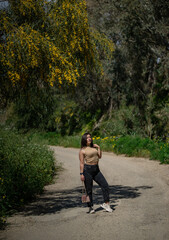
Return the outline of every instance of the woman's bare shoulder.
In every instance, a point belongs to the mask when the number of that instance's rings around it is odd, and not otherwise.
[[[82,153],[80,154],[85,154],[85,148],[81,148],[79,152],[79,154]]]

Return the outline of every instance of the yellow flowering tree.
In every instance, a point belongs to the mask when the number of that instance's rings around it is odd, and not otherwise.
[[[103,73],[97,48],[98,45],[102,46],[106,53],[113,52],[112,43],[102,36],[90,29],[87,16],[86,4],[86,0],[62,0],[58,1],[32,0],[10,0],[10,10],[2,13],[0,18],[1,22],[1,31],[5,37],[5,40],[1,41],[0,46],[1,57],[0,62],[7,80],[13,85],[13,89],[19,94],[23,91],[27,98],[33,87],[36,89],[50,88],[50,86],[63,87],[76,86],[78,81],[86,75],[87,69],[92,67],[96,68],[98,72]]]
[[[24,86],[26,81],[30,81],[30,78],[39,75],[37,80],[48,81],[52,86],[54,82],[59,85],[70,84],[76,85],[78,77],[86,75],[86,66],[96,64],[97,53],[95,44],[93,40],[99,34],[90,34],[86,9],[86,2],[83,0],[71,0],[58,1],[51,3],[45,1],[21,0],[15,1],[11,0],[10,5],[14,15],[17,16],[18,22],[13,23],[9,16],[5,15],[3,17],[3,31],[7,34],[6,43],[1,46],[2,56],[1,61],[3,65],[7,70],[8,76],[14,85],[18,83]],[[105,41],[102,45],[106,44],[106,48],[110,46],[110,41]],[[105,38],[100,38],[101,42]],[[112,50],[111,46],[109,49]]]

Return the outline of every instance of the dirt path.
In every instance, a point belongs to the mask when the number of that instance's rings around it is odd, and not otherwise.
[[[111,239],[116,240],[169,240],[169,165],[160,165],[159,162],[141,158],[129,158],[104,152],[100,164],[100,168],[109,183],[110,191],[111,206],[114,210],[113,213],[104,212],[100,207],[102,200],[101,190],[94,184],[94,198],[96,213],[91,215],[87,214],[88,208],[80,203],[81,191],[81,183],[79,175],[79,169],[78,150],[74,149],[58,147],[52,147],[55,153],[58,162],[63,164],[64,171],[61,172],[55,184],[47,186],[43,195],[35,202],[26,207],[24,211],[13,216],[8,219],[9,224],[5,231],[2,231],[0,239],[7,240],[84,240],[107,240]]]

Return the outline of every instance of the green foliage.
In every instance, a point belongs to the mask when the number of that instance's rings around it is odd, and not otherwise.
[[[60,138],[60,134],[59,136],[56,132],[45,132],[32,130],[30,131],[29,131],[25,134],[26,136],[29,140],[30,141],[34,144],[38,144],[51,145],[57,145],[58,143],[58,139]]]
[[[93,142],[101,146],[102,151],[111,151],[117,154],[124,154],[128,156],[144,157],[159,161],[164,164],[169,164],[169,138],[167,138],[166,142],[162,141],[160,138],[154,139],[140,137],[139,135],[128,135],[124,136],[116,135],[111,135],[102,137],[98,135],[93,137]],[[67,147],[71,147],[80,148],[81,142],[81,137],[84,132],[80,135],[70,136],[62,136],[55,133],[49,132],[48,133],[42,132],[33,132],[26,135],[31,139],[34,143],[44,142],[48,144]]]
[[[56,107],[56,103],[53,96],[54,92],[52,89],[44,88],[40,89],[36,88],[34,88],[30,86],[29,91],[20,95],[20,96],[14,105],[13,111],[13,115],[11,117],[11,121],[15,123],[15,126],[19,129],[23,129],[27,130],[32,129],[51,130],[55,130],[51,124],[50,122],[53,114],[53,112]]]
[[[1,60],[5,69],[6,69],[8,77],[14,86],[19,86],[20,90],[26,88],[26,84],[32,79],[36,86],[43,87],[38,84],[48,83],[52,86],[56,84],[57,87],[71,85],[76,85],[77,79],[81,76],[85,76],[87,62],[90,63],[94,62],[94,56],[93,45],[89,38],[89,28],[85,5],[86,5],[85,1],[80,0],[76,1],[68,1],[66,0],[58,2],[36,1],[16,1],[10,0],[9,10],[1,16],[2,24],[2,31],[6,38],[4,43],[0,44],[1,51],[3,52]]]
[[[168,38],[168,19],[167,14],[169,14],[168,2],[164,0],[156,1],[146,0],[140,1],[136,0],[132,1],[128,0],[123,0],[118,2],[115,0],[107,0],[103,5],[100,0],[88,0],[89,14],[89,18],[93,26],[101,30],[112,39],[115,45],[115,49],[112,62],[106,65],[106,77],[110,79],[111,84],[109,89],[106,93],[109,100],[110,104],[105,106],[107,110],[115,109],[119,110],[123,104],[123,99],[126,98],[126,105],[128,106],[133,105],[138,111],[139,117],[141,124],[141,130],[148,136],[152,138],[155,135],[165,136],[166,124],[156,113],[158,111],[163,112],[163,109],[168,102],[169,98],[169,90],[168,79],[169,75]]]
[[[154,112],[154,117],[152,119],[154,125],[154,129],[153,129],[156,134],[154,135],[159,136],[160,136],[164,139],[166,139],[167,136],[168,138],[169,128],[169,104],[167,103],[162,107],[164,108],[160,108]]]
[[[7,100],[11,100],[16,103],[14,109],[17,116],[16,121],[17,127],[27,129],[36,128],[60,131],[63,134],[72,134],[78,123],[78,112],[77,107],[68,106],[64,106],[59,116],[57,107],[52,104],[54,100],[54,93],[58,88],[58,92],[62,95],[63,93],[62,89],[71,92],[77,85],[78,91],[84,87],[80,84],[86,81],[85,76],[87,74],[91,76],[92,71],[97,76],[103,76],[102,57],[111,59],[114,48],[113,42],[104,35],[94,29],[89,27],[85,0],[39,1],[27,0],[23,1],[17,0],[18,1],[9,0],[9,8],[0,15],[2,36],[3,34],[4,38],[0,38],[0,63],[2,71],[1,85],[3,89],[0,93]],[[64,108],[74,108],[73,114],[70,118]],[[55,122],[56,118],[62,121]],[[91,100],[95,103],[95,98]],[[4,101],[1,105],[6,105]],[[95,105],[91,106],[94,110]],[[70,129],[67,125],[71,125]],[[50,87],[53,87],[53,92]]]
[[[120,154],[125,154],[128,156],[148,157],[151,159],[156,160],[160,160],[161,163],[164,163],[169,164],[169,146],[167,142],[166,143],[161,141],[152,140],[149,138],[142,138],[138,136],[127,136],[118,138],[115,143],[115,147],[114,149],[115,153]]]
[[[144,157],[159,161],[164,164],[169,164],[169,139],[167,138],[166,142],[159,139],[153,139],[140,137],[139,135],[130,135],[122,136],[114,135],[101,137],[97,135],[98,136],[93,136],[93,142],[101,146],[102,151],[109,151],[114,152],[117,154],[124,154],[128,156]],[[80,148],[81,142],[81,135],[69,136],[62,136],[55,133],[49,132],[48,133],[42,132],[33,132],[26,135],[35,143],[44,142],[47,144],[68,147]]]
[[[115,152],[119,154],[126,154],[128,156],[141,156],[141,152],[142,150],[146,150],[153,146],[153,141],[148,138],[144,139],[142,139],[138,136],[124,136],[126,137],[121,137],[116,141]],[[148,152],[147,153],[148,155]]]
[[[1,50],[0,63],[2,71],[0,81],[1,85],[0,96],[3,106],[7,106],[5,98],[16,99],[15,111],[17,115],[17,128],[37,128],[41,130],[54,131],[58,134],[65,135],[71,135],[88,130],[103,136],[114,135],[138,134],[152,138],[159,136],[165,139],[169,131],[168,118],[169,86],[168,82],[169,76],[168,16],[169,10],[167,2],[163,0],[157,1],[148,0],[138,1],[123,0],[118,2],[114,0],[108,0],[103,3],[99,0],[85,0],[37,1],[30,0],[22,1],[16,1],[10,0],[10,9],[1,13],[1,29],[5,37],[6,45],[2,37],[0,46]],[[53,85],[54,91],[50,90]]]
[[[72,135],[74,131],[75,132],[79,130],[79,117],[80,113],[78,105],[76,102],[68,98],[64,95],[58,95],[57,98],[57,107],[53,114],[53,116],[55,120],[56,131],[58,134],[65,135]]]
[[[50,116],[46,116],[46,120],[48,120],[48,123],[44,129],[50,131],[54,131],[58,134],[63,135],[61,136],[67,135],[71,135],[88,130],[88,131],[92,131],[93,127],[97,121],[97,120],[101,115],[101,110],[99,109],[92,112],[92,111],[87,110],[83,109],[83,106],[79,106],[79,104],[76,100],[71,98],[68,94],[55,94],[54,97],[54,106],[52,106],[53,111],[51,115]],[[39,131],[43,130],[39,127]]]
[[[134,106],[130,105],[131,106],[126,106],[124,102],[118,110],[112,110],[111,115],[109,118],[105,118],[100,124],[94,131],[94,135],[95,134],[106,137],[107,136],[127,135],[128,134],[139,134],[144,135],[144,133],[141,127],[141,124],[139,118],[139,113],[138,109]]]
[[[52,181],[55,171],[53,152],[49,150],[46,146],[38,144],[34,144],[25,137],[19,135],[13,132],[1,128],[0,131],[0,195],[0,205],[1,209],[0,213],[0,217],[3,217],[9,210],[17,207],[21,205],[43,191],[44,185],[48,184]]]
[[[41,143],[49,145],[58,146],[71,147],[80,148],[80,146],[81,136],[77,135],[73,136],[63,136],[54,132],[41,132],[29,131],[31,132],[27,132],[26,135],[30,141],[36,144],[39,143],[37,144]]]

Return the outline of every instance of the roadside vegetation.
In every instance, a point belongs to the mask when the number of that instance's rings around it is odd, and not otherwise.
[[[51,183],[53,178],[59,166],[55,166],[53,152],[49,150],[49,148],[39,143],[32,143],[26,136],[20,135],[17,133],[0,127],[0,227],[2,228],[6,220],[6,216],[23,205],[24,204],[34,198],[38,194],[42,193],[43,189],[45,185]]]
[[[136,135],[114,136],[102,137],[98,136],[94,136],[93,139],[94,143],[100,144],[102,151],[108,151],[113,152],[117,154],[123,154],[127,156],[131,156],[142,157],[148,158],[152,160],[158,160],[162,164],[169,164],[169,138],[165,142],[159,138],[155,139],[151,139],[148,137],[144,137]],[[62,136],[52,132],[45,133],[39,132],[31,132],[26,135],[34,142],[42,142],[49,145],[52,145],[68,147],[80,148],[81,135],[69,136]]]

